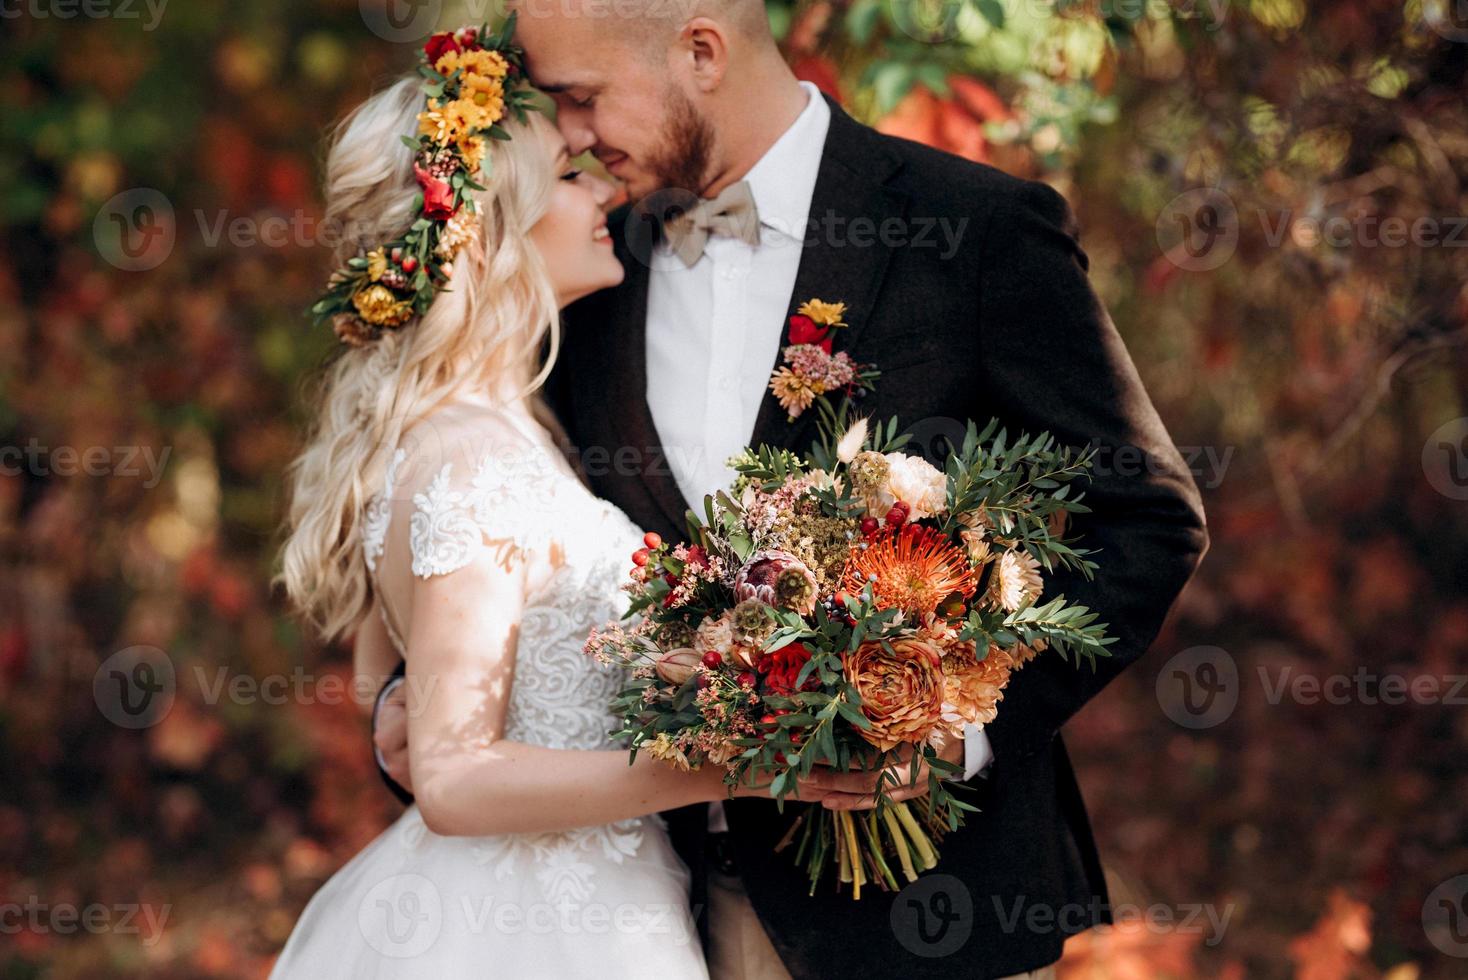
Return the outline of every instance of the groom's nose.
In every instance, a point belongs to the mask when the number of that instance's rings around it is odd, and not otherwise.
[[[569,154],[573,157],[585,152],[596,144],[596,133],[590,124],[590,113],[583,108],[570,104],[568,100],[557,106],[556,124],[567,145]]]

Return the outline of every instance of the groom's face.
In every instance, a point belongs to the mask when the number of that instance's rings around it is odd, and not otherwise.
[[[612,17],[576,13],[570,4],[522,5],[516,37],[526,51],[526,66],[531,82],[551,96],[557,104],[557,125],[573,156],[589,150],[613,176],[624,183],[634,201],[662,188],[680,188],[698,193],[703,189],[713,146],[713,130],[672,65],[660,34],[630,29]]]

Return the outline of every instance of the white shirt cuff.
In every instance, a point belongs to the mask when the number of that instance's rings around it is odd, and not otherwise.
[[[994,760],[994,754],[989,740],[981,725],[973,724],[964,724],[964,735],[965,760],[963,780],[970,780],[991,765]]]

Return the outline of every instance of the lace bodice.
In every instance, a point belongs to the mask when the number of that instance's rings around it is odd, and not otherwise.
[[[621,590],[631,553],[639,546],[640,532],[618,508],[596,497],[576,479],[547,437],[526,420],[513,419],[467,445],[455,439],[456,451],[444,453],[442,439],[435,442],[437,459],[422,448],[396,450],[387,466],[381,491],[368,501],[362,518],[362,555],[371,574],[379,577],[385,551],[406,545],[413,577],[451,576],[491,549],[507,561],[525,563],[540,574],[532,574],[519,627],[505,738],[555,748],[604,749],[615,720],[607,707],[623,679],[582,652],[588,632],[626,610],[626,595]],[[384,618],[399,655],[407,655],[394,624],[402,602],[380,588]]]

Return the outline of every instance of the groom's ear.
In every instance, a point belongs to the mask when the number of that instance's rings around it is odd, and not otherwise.
[[[691,81],[705,94],[714,92],[723,81],[729,62],[728,32],[726,27],[717,21],[707,17],[696,17],[689,20],[683,27],[679,37],[680,56],[686,59]]]

